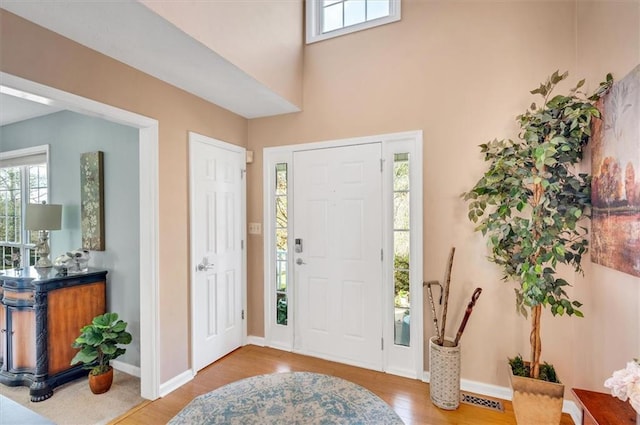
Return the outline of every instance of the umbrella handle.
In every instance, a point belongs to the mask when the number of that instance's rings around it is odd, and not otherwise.
[[[454,342],[454,346],[457,346],[460,339],[465,328],[474,306],[480,295],[482,291],[482,288],[476,288],[473,293],[471,300],[468,304],[466,311],[461,324],[455,338]]]

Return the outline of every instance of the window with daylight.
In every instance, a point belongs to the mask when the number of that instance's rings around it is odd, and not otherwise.
[[[410,346],[410,252],[410,194],[409,153],[399,153],[394,155],[393,176],[393,229],[394,273],[394,341],[395,345]]]
[[[287,163],[276,163],[275,196],[275,202],[276,262],[275,266],[276,276],[276,283],[275,287],[276,293],[276,324],[286,326],[288,323],[288,293],[287,289],[288,273],[288,201],[287,197],[288,191],[288,184]]]
[[[400,20],[400,0],[307,0],[306,4],[307,22],[307,43],[310,43],[382,25]]]
[[[1,269],[32,266],[37,261],[35,245],[38,240],[38,232],[30,232],[24,229],[24,220],[27,203],[40,203],[48,200],[47,148],[40,148],[0,153],[0,253],[2,257]]]

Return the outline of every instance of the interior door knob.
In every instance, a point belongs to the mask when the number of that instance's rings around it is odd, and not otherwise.
[[[296,260],[296,264],[299,265],[307,264],[303,261],[303,259],[301,258],[297,258]]]
[[[209,262],[207,257],[203,257],[203,259],[196,267],[197,271],[203,271],[212,269],[214,266],[214,264]]]

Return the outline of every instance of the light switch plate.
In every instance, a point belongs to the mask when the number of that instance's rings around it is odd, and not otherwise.
[[[261,223],[249,223],[248,226],[248,233],[251,234],[256,235],[260,235],[261,233]]]

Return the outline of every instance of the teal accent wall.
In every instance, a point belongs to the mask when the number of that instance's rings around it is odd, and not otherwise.
[[[80,155],[85,152],[102,151],[104,156],[105,251],[91,251],[90,266],[108,269],[107,300],[107,310],[116,312],[127,322],[134,339],[123,356],[117,360],[135,366],[140,367],[139,226],[139,152],[138,129],[68,111],[63,111],[0,127],[0,152],[48,144],[50,165],[50,202],[63,205],[62,230],[51,232],[51,260],[66,251],[81,248],[80,207]]]

